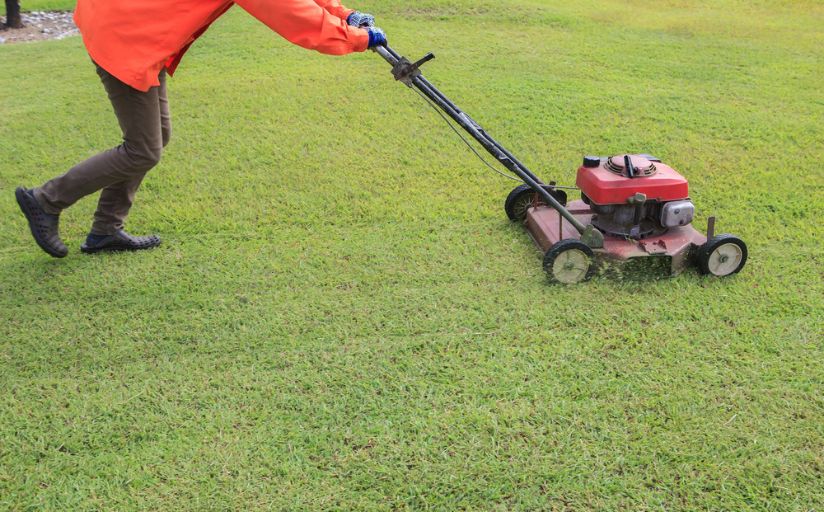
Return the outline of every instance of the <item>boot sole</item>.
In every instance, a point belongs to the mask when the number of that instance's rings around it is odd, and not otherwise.
[[[136,247],[117,244],[115,245],[109,245],[101,247],[91,248],[85,245],[81,245],[80,249],[83,254],[94,254],[106,252],[133,252],[145,250],[150,250],[160,246],[160,243],[149,247]]]

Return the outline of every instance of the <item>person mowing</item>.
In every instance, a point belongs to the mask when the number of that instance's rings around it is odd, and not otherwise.
[[[59,217],[62,211],[89,194],[101,191],[91,230],[81,248],[84,253],[110,251],[150,249],[162,243],[158,236],[134,236],[123,230],[124,224],[138,189],[147,172],[157,165],[171,137],[171,124],[166,88],[166,74],[172,76],[186,50],[218,18],[236,4],[292,43],[330,55],[343,55],[387,44],[382,30],[374,26],[374,16],[346,8],[336,0],[78,0],[74,17],[88,52],[111,102],[122,132],[123,142],[116,147],[96,155],[76,165],[63,174],[34,189],[16,188],[16,199],[28,221],[31,232],[38,245],[51,256],[62,258],[69,253],[59,234]]]

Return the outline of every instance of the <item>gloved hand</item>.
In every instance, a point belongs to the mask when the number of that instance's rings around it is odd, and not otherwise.
[[[387,39],[385,34],[383,30],[376,27],[368,28],[369,38],[368,48],[373,48],[377,46],[385,46],[387,43]]]
[[[357,27],[361,28],[370,27],[374,27],[375,23],[375,18],[373,15],[366,13],[362,13],[358,11],[354,11],[347,17],[347,21],[348,25]]]

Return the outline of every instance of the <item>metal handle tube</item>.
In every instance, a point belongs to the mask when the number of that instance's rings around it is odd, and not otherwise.
[[[480,130],[487,139],[509,158],[525,171],[535,181],[539,183],[543,183],[541,179],[536,175],[521,162],[508,150],[501,144],[493,138],[481,127]],[[425,84],[446,103],[460,113],[463,112],[447,98],[444,94],[428,81],[425,77],[421,76],[420,80]]]
[[[509,153],[487,135],[483,129],[470,117],[458,109],[452,107],[431,89],[434,89],[421,77],[416,77],[411,83],[451,117],[469,133],[492,155],[509,170],[517,175],[539,195],[549,205],[559,212],[581,234],[587,228],[565,208],[543,187],[543,183],[521,165],[514,158],[510,158]]]
[[[375,46],[374,51],[388,62],[393,65],[394,65],[400,60],[400,56],[392,50],[387,46]]]
[[[455,105],[451,100],[424,77],[420,76],[419,78],[421,81],[423,83],[431,89],[433,93],[437,95],[445,103],[449,105],[458,112],[462,112],[462,110]]]
[[[412,85],[416,88],[448,115],[483,146],[494,157],[509,170],[518,176],[528,185],[549,205],[559,212],[578,232],[583,234],[586,227],[555,199],[543,186],[542,181],[499,143],[486,134],[485,130],[469,116],[462,111],[424,77],[419,75],[411,80]],[[389,47],[378,46],[374,50],[388,62],[394,66],[401,60],[401,56]]]
[[[493,138],[481,127],[481,130],[485,137],[519,166],[537,182],[542,184],[542,180],[530,170],[520,161],[505,147]],[[440,97],[444,102],[448,104],[458,112],[463,112],[438,89],[432,84],[425,77],[421,76],[420,79],[423,83],[430,87],[432,91]]]

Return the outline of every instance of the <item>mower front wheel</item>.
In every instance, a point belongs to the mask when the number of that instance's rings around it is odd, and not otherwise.
[[[509,219],[513,221],[523,221],[526,217],[528,209],[536,203],[536,193],[529,185],[523,184],[514,188],[506,198],[504,208]],[[546,184],[543,188],[562,205],[566,205],[567,200],[567,196],[565,192]],[[537,203],[543,204],[543,202],[539,197]]]
[[[557,242],[546,253],[543,260],[544,268],[551,282],[566,284],[574,284],[591,279],[595,271],[593,263],[593,252],[591,248],[579,240],[573,239],[568,239]]]
[[[719,277],[725,277],[739,272],[745,266],[748,256],[747,245],[738,237],[728,234],[723,234],[714,237],[707,241],[700,249],[698,256],[699,269],[702,273]]]

